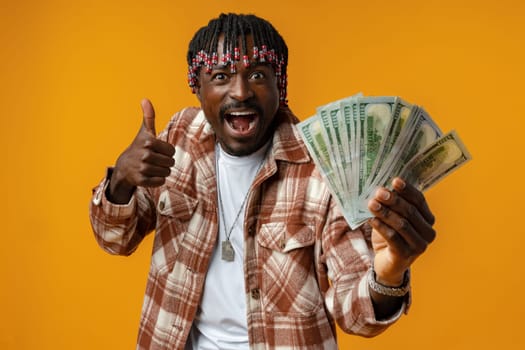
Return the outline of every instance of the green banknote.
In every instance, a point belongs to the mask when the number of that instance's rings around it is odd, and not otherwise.
[[[325,141],[322,124],[317,116],[314,116],[298,124],[298,128],[305,144],[316,165],[319,169],[328,183],[329,187],[339,203],[343,206],[346,201],[345,197],[349,194],[344,191],[335,171],[334,172],[335,166],[331,159],[331,146]]]
[[[345,148],[345,152],[349,152],[348,156],[349,158],[349,163],[347,166],[347,173],[349,188],[349,200],[351,201],[350,208],[353,210],[352,215],[353,218],[357,216],[356,212],[356,198],[358,198],[359,185],[357,180],[358,176],[360,152],[358,146],[360,144],[357,119],[358,112],[357,105],[357,99],[363,95],[361,93],[341,100],[340,105],[341,115],[344,121],[345,131],[348,138],[348,147]]]
[[[333,164],[329,153],[332,148],[326,143],[325,134],[323,131],[323,125],[318,116],[316,115],[298,124],[297,126],[305,144],[314,162],[319,169],[337,203],[341,210],[346,220],[352,228],[356,228],[363,223],[356,221],[352,205],[353,201],[350,197],[350,192],[345,191],[334,170],[338,164]]]
[[[405,125],[412,110],[412,105],[411,105],[397,96],[392,113],[392,119],[386,131],[386,134],[382,141],[377,155],[371,171],[364,187],[369,188],[381,170],[383,164],[387,157],[391,154],[392,148]]]
[[[414,156],[420,152],[430,144],[440,137],[442,133],[440,129],[427,112],[422,107],[413,108],[406,125],[393,147],[389,158],[385,161],[379,174],[375,180],[368,189],[367,193],[361,198],[365,201],[368,200],[373,193],[374,189],[379,186],[386,187],[390,187],[392,179],[398,175],[405,164]]]
[[[372,97],[368,98],[358,98],[359,117],[361,125],[361,130],[362,150],[359,165],[359,193],[362,194],[366,181],[370,175],[381,146],[387,136],[388,129],[393,120],[392,111],[396,101],[396,97]]]
[[[350,168],[349,138],[342,114],[340,100],[332,103],[322,106],[317,109],[317,114],[321,121],[323,126],[323,133],[325,140],[330,146],[330,154],[332,163],[340,165],[335,168],[335,174],[338,178],[339,183],[344,187],[341,189],[349,193],[351,189],[351,184],[348,182],[353,178],[349,176]]]
[[[357,145],[353,163],[355,178],[354,192],[358,194],[351,196],[354,219],[358,222],[368,219],[370,215],[366,206],[360,205],[359,201],[360,197],[366,189],[366,182],[370,175],[380,149],[387,135],[388,130],[393,120],[393,108],[396,101],[396,97],[387,96],[385,97],[361,97],[357,98],[356,103],[352,105],[353,111],[353,117],[356,121],[356,126],[357,133],[356,137]]]
[[[470,154],[455,131],[451,131],[431,144],[408,162],[403,168],[400,173],[400,177],[417,188],[421,191],[425,191],[437,183],[437,182],[457,169],[468,161],[472,159]]]
[[[398,97],[392,96],[366,97],[360,94],[349,97],[326,104],[317,108],[317,114],[298,124],[298,128],[309,152],[322,175],[351,228],[355,229],[372,217],[367,208],[367,203],[378,186],[390,187],[392,178],[400,176],[423,192],[472,158],[455,132],[443,136],[439,127],[423,108],[409,103]]]

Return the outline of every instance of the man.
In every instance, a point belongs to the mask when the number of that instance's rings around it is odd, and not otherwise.
[[[223,14],[198,31],[190,43],[188,52],[189,82],[202,107],[184,109],[173,117],[164,131],[156,138],[153,107],[148,100],[142,101],[143,123],[134,141],[121,155],[102,183],[95,189],[91,207],[91,220],[98,243],[109,253],[127,255],[134,251],[146,234],[155,229],[154,244],[137,345],[142,349],[336,349],[335,320],[345,332],[369,336],[377,335],[401,316],[409,302],[409,267],[434,238],[433,217],[422,194],[399,178],[394,179],[392,192],[382,187],[368,205],[375,217],[358,230],[351,231],[307,152],[294,125],[298,121],[286,104],[287,45],[270,23],[252,15]]]

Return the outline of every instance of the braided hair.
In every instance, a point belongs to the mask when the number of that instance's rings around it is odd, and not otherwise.
[[[254,46],[252,60],[256,62],[267,62],[272,65],[277,78],[281,104],[287,105],[286,99],[288,50],[284,40],[275,28],[267,21],[252,14],[222,14],[217,18],[210,20],[207,26],[200,28],[195,34],[189,45],[187,56],[188,69],[188,83],[194,94],[197,88],[197,78],[200,69],[204,67],[207,72],[211,72],[213,66],[218,65],[218,47],[219,37],[223,34],[223,41],[222,64],[229,65],[232,73],[236,72],[236,62],[242,61],[245,67],[250,66],[246,38],[248,34],[252,36]]]

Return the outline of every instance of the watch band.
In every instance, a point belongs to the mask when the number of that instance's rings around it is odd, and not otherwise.
[[[374,270],[373,265],[369,270],[367,278],[368,282],[369,288],[379,294],[389,296],[397,297],[401,297],[406,295],[410,289],[410,270],[407,270],[405,273],[402,285],[397,287],[393,287],[387,286],[377,282],[375,270]]]

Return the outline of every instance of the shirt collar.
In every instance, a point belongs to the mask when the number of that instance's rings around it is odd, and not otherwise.
[[[295,124],[299,121],[287,106],[283,108],[279,108],[277,118],[278,118],[279,124],[274,135],[272,151],[275,159],[295,163],[304,163],[312,161]]]

